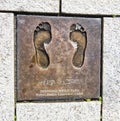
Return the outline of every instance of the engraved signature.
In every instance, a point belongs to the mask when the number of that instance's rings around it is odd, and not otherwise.
[[[56,84],[55,80],[44,80],[38,83],[41,85],[46,86],[52,86]]]
[[[39,84],[43,86],[52,86],[57,84],[59,83],[55,80],[42,80],[44,81],[40,81]],[[60,81],[62,82],[58,84],[61,84],[65,85],[68,84],[79,84],[80,82],[80,80],[79,79],[75,79],[69,78],[71,79],[67,79],[63,81]]]

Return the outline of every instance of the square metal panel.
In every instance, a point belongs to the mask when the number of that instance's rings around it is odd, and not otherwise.
[[[61,99],[69,99],[92,98],[98,98],[100,95],[100,91],[101,55],[101,20],[100,18],[66,17],[53,17],[22,15],[18,15],[17,18],[17,101],[32,100],[38,100]]]

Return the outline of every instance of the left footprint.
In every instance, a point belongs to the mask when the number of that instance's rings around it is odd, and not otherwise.
[[[49,23],[47,22],[43,22],[41,23],[37,26],[35,31],[34,32],[34,44],[36,53],[35,56],[36,62],[39,66],[43,68],[47,68],[49,66],[50,62],[49,57],[45,49],[44,44],[44,43],[49,44],[51,40],[52,37],[51,32],[51,27]]]

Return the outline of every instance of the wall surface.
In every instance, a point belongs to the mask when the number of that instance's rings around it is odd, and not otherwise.
[[[120,121],[120,9],[119,4],[120,6],[120,0],[60,0],[62,1],[56,0],[0,0],[0,121],[15,121],[13,120],[20,121],[101,121],[99,120],[108,121]],[[102,95],[103,101],[99,100],[86,101],[68,102],[61,102],[51,103],[49,102],[45,103],[39,102],[41,103],[29,102],[16,102],[15,88],[15,84],[14,61],[15,46],[14,42],[16,41],[15,34],[16,33],[15,26],[15,16],[17,13],[28,14],[26,13],[32,14],[36,13],[39,15],[53,15],[53,14],[61,16],[64,15],[69,16],[74,14],[74,16],[84,16],[99,17],[103,20],[102,24],[103,32],[102,30],[103,56],[102,61],[103,61],[102,65],[103,69],[102,76],[103,74],[102,85]]]

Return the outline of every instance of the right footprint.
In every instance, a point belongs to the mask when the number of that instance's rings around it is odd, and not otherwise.
[[[85,32],[83,27],[78,23],[76,24],[72,24],[70,28],[71,32],[70,33],[70,40],[77,43],[77,49],[73,57],[73,58],[72,62],[75,67],[81,67],[83,64],[84,63],[85,51],[87,43],[87,36],[86,32]]]

